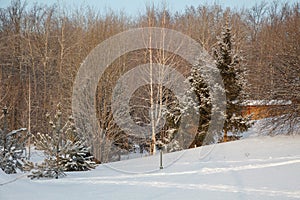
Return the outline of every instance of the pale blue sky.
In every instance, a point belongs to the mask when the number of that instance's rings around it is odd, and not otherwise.
[[[59,2],[61,4],[71,8],[77,8],[81,5],[88,5],[96,10],[103,12],[109,8],[113,10],[121,10],[130,15],[135,15],[145,10],[145,5],[153,4],[158,5],[165,1],[168,8],[172,11],[181,11],[187,6],[194,5],[194,6],[210,4],[216,3],[222,5],[223,7],[240,8],[244,7],[248,8],[258,3],[262,2],[262,0],[27,0],[27,2],[30,6],[34,2],[51,5],[51,4]],[[5,7],[10,4],[10,0],[0,0],[0,7]],[[299,0],[280,0],[280,2],[300,2]],[[267,2],[271,2],[274,0],[264,0]]]

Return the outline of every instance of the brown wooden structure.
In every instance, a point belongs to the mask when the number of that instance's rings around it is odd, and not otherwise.
[[[256,120],[282,115],[287,113],[287,111],[286,107],[290,105],[292,103],[291,101],[281,100],[248,100],[243,103],[244,110],[243,108],[242,114],[243,116],[247,116],[251,115],[251,119]]]

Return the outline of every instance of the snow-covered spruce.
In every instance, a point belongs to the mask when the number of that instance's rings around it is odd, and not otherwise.
[[[10,174],[17,173],[18,170],[22,171],[23,169],[23,163],[22,161],[25,157],[25,144],[29,136],[29,135],[25,134],[21,134],[27,129],[25,128],[21,128],[17,130],[14,130],[6,134],[3,130],[0,129],[0,134],[2,138],[0,142],[0,167],[5,173]]]
[[[223,129],[224,135],[222,141],[226,142],[228,140],[227,135],[228,132],[232,132],[234,134],[246,131],[251,125],[249,117],[242,117],[242,107],[241,103],[243,96],[243,87],[245,83],[243,77],[242,62],[243,60],[239,52],[234,49],[235,44],[234,39],[231,32],[231,27],[227,21],[225,26],[223,28],[221,35],[218,39],[217,48],[214,49],[214,56],[216,60],[216,65],[220,72],[224,85],[226,97],[226,104],[225,121]]]
[[[84,142],[80,141],[72,142],[68,140],[66,145],[64,146],[62,151],[65,152],[65,156],[61,158],[61,165],[63,166],[63,170],[66,171],[85,171],[96,168],[95,167],[95,162],[93,161],[93,157],[90,153],[90,148],[87,147]]]
[[[31,171],[29,177],[33,179],[34,178],[57,178],[65,175],[64,171],[84,171],[89,170],[95,168],[96,164],[93,157],[90,153],[90,149],[86,144],[86,143],[79,138],[72,117],[69,118],[66,123],[62,124],[62,115],[59,104],[53,121],[51,120],[50,115],[46,115],[49,119],[50,129],[51,131],[47,134],[43,134],[39,133],[34,137],[36,149],[44,152],[45,156],[45,160],[40,164],[34,164],[30,162],[26,162],[26,170]]]
[[[206,73],[202,73],[204,69],[202,68],[201,64],[193,65],[190,76],[188,78],[191,87],[186,98],[186,104],[190,109],[194,109],[198,111],[200,117],[196,136],[191,146],[199,146],[203,145],[204,139],[208,130],[209,126],[209,123],[211,119],[211,110],[212,108],[211,97],[209,93],[209,89],[207,83],[203,80],[209,80],[209,78]],[[199,104],[195,104],[195,103],[194,99],[191,99],[191,95],[189,95],[193,93],[195,93],[197,97]]]

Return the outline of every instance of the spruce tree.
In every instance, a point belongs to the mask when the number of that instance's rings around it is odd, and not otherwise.
[[[6,106],[2,109],[3,113],[3,130],[0,129],[0,169],[2,169],[5,173],[10,174],[17,173],[18,170],[22,171],[23,169],[23,163],[22,161],[25,157],[26,151],[25,142],[26,144],[28,137],[29,139],[29,134],[23,133],[27,130],[26,128],[22,128],[8,132],[7,129],[7,114],[10,114],[7,112],[7,108]]]
[[[236,133],[246,131],[250,127],[249,118],[242,116],[241,95],[242,97],[243,82],[242,75],[243,71],[241,70],[242,58],[239,54],[234,48],[234,38],[232,35],[232,31],[231,27],[227,21],[222,30],[221,35],[218,39],[217,47],[214,51],[214,56],[216,61],[216,65],[220,72],[224,85],[226,97],[226,104],[225,121],[223,130],[224,134],[223,140],[225,143],[228,139],[228,132]]]
[[[0,130],[0,135],[4,137],[6,137],[6,144],[4,145],[2,140],[0,140],[0,167],[5,173],[10,174],[17,173],[17,170],[23,171],[23,161],[21,160],[25,159],[25,150],[26,152],[25,143],[26,143],[29,136],[27,133],[21,134],[21,133],[26,131],[26,128],[21,128],[17,130],[14,130],[6,134],[5,134],[4,130]]]
[[[197,133],[193,142],[190,147],[198,146],[202,146],[205,138],[206,138],[211,118],[211,112],[212,106],[211,101],[211,97],[209,93],[209,89],[208,86],[204,80],[205,76],[206,75],[201,72],[201,64],[199,64],[192,67],[191,73],[188,79],[190,83],[191,88],[189,92],[189,94],[194,93],[196,94],[197,100],[197,101],[192,100],[194,99],[188,99],[192,96],[188,96],[188,98],[187,102],[192,103],[191,108],[197,110],[199,113],[200,119],[199,117],[199,122],[197,130]],[[194,104],[195,102],[199,102],[199,104]]]

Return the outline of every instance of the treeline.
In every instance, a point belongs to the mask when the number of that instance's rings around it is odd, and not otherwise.
[[[218,5],[200,5],[196,7],[187,7],[182,13],[173,13],[164,6],[148,6],[143,13],[134,18],[128,17],[125,13],[111,11],[104,13],[100,13],[88,7],[83,7],[73,10],[55,5],[51,6],[40,5],[28,6],[22,0],[13,0],[9,6],[0,10],[0,107],[7,105],[9,112],[9,129],[13,130],[20,127],[30,127],[31,132],[46,131],[46,113],[53,113],[59,101],[62,105],[64,113],[71,114],[71,100],[73,83],[78,69],[85,58],[93,48],[106,39],[118,33],[132,28],[153,26],[174,29],[188,35],[200,43],[208,52],[212,53],[223,26],[228,20],[231,25],[236,42],[235,46],[245,59],[243,67],[247,72],[247,86],[245,90],[249,99],[284,99],[296,102],[290,109],[294,116],[299,116],[299,97],[300,91],[299,80],[300,70],[299,66],[300,54],[300,28],[299,3],[294,4],[273,2],[258,4],[249,9],[237,10],[226,9]],[[110,97],[106,96],[111,87],[119,77],[142,58],[135,53],[121,57],[112,64],[111,73],[106,73],[101,82],[98,88],[97,113],[101,126],[113,129],[109,119],[112,119],[110,109],[102,105],[108,105]]]

